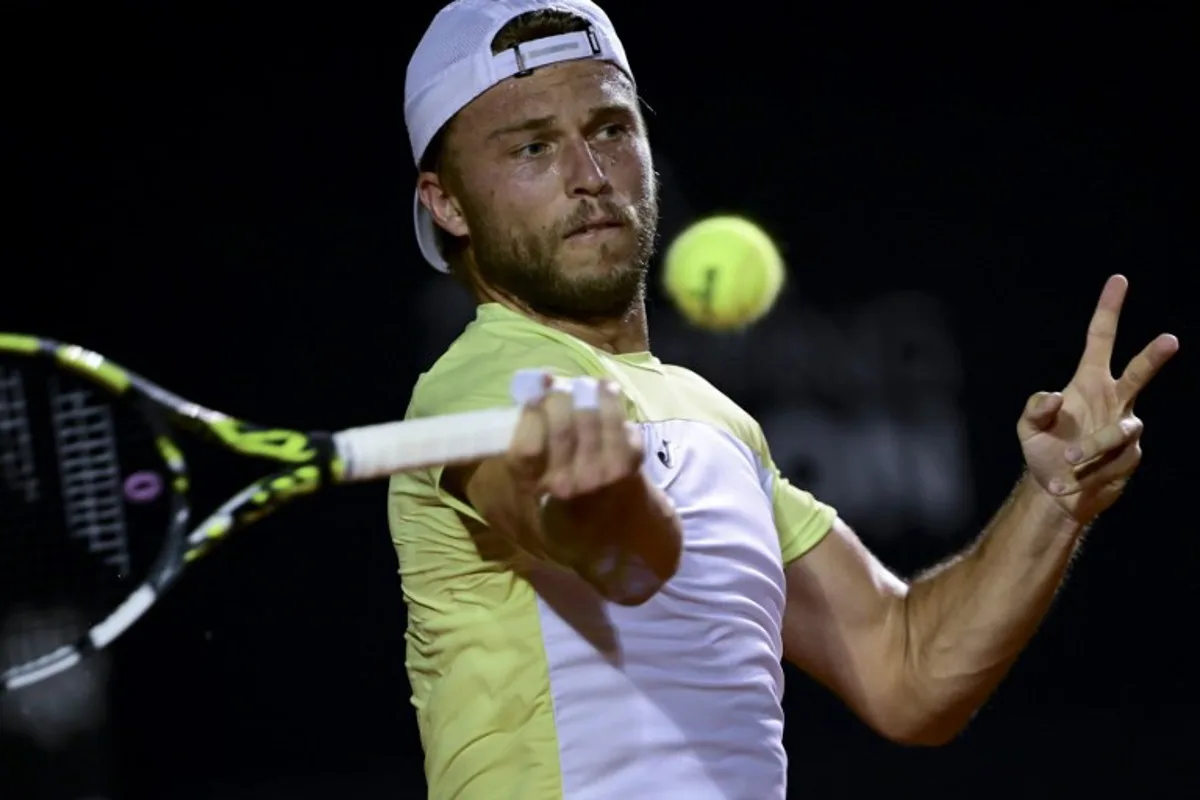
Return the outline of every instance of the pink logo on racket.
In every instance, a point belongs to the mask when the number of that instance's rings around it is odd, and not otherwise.
[[[160,495],[163,489],[163,482],[160,476],[156,473],[148,471],[140,471],[129,476],[124,483],[124,491],[127,498],[131,501],[137,503],[144,503],[152,501]]]

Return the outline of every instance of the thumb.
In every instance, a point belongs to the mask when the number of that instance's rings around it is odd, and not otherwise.
[[[1063,398],[1060,392],[1038,392],[1031,396],[1027,402],[1017,426],[1019,436],[1023,440],[1049,427],[1053,424],[1062,405]]]

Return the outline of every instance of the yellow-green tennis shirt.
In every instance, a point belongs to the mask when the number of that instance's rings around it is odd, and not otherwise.
[[[547,566],[493,534],[475,511],[439,490],[440,470],[394,477],[389,492],[389,519],[408,610],[407,665],[425,753],[430,797],[442,800],[521,800],[645,798],[783,800],[786,790],[786,755],[783,748],[781,629],[785,600],[784,566],[814,546],[829,529],[836,512],[785,481],[772,462],[760,428],[748,414],[693,372],[661,363],[649,353],[614,356],[490,303],[416,385],[407,416],[414,418],[509,405],[509,381],[517,369],[544,368],[564,376],[590,375],[615,380],[623,389],[646,441],[645,473],[672,497],[684,522],[684,553],[677,574],[649,602],[633,608],[607,603],[573,575]]]

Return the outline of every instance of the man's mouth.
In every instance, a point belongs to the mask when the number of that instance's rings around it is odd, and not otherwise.
[[[594,220],[579,226],[568,232],[566,238],[571,238],[624,227],[624,223],[617,219],[611,218],[603,218],[605,219]]]

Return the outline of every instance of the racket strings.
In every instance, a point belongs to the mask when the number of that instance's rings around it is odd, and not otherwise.
[[[37,502],[40,496],[39,484],[33,455],[25,389],[21,373],[13,369],[0,365],[0,482],[4,493],[11,493],[27,503]]]
[[[51,408],[66,528],[72,536],[83,540],[90,552],[124,576],[131,572],[128,531],[125,519],[119,459],[111,408],[107,402],[96,402],[95,393],[82,389],[64,389],[56,375],[50,382]]]
[[[53,362],[0,356],[0,628],[4,633],[0,648],[0,673],[36,661],[38,657],[72,644],[139,585],[158,551],[166,520],[161,479],[155,485],[149,477],[163,474],[151,426],[138,409],[72,373],[57,369]]]

